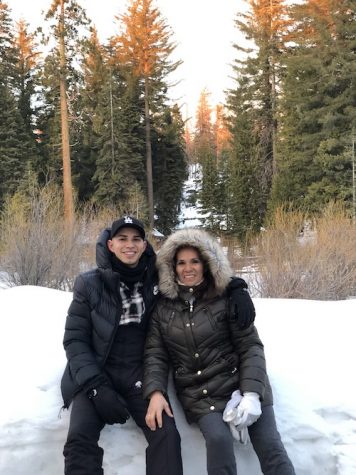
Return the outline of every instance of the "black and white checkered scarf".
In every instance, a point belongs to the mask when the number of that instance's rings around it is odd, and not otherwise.
[[[121,281],[120,284],[120,294],[122,302],[122,313],[120,321],[120,325],[125,325],[131,323],[140,323],[145,310],[145,306],[141,290],[143,286],[142,282],[135,283],[131,289]]]

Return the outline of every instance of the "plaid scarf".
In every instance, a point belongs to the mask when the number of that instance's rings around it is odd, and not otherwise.
[[[135,283],[131,291],[121,280],[120,285],[120,294],[122,302],[122,313],[120,321],[120,325],[126,325],[130,323],[140,323],[145,310],[145,307],[141,291],[141,289],[143,286],[142,282]]]

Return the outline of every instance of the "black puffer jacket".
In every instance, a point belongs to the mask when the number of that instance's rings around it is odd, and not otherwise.
[[[79,275],[75,282],[73,292],[73,299],[68,311],[63,342],[68,362],[62,378],[61,385],[64,407],[68,407],[75,393],[92,378],[99,375],[102,371],[114,340],[121,316],[122,308],[119,290],[120,277],[118,273],[112,271],[111,254],[107,247],[107,241],[110,237],[110,229],[105,229],[98,240],[96,247],[96,254],[97,268]],[[156,256],[151,245],[148,243],[144,253],[147,257],[147,265],[144,278],[143,295],[145,306],[145,313],[140,325],[146,326],[158,293],[158,279],[155,265]]]
[[[176,390],[189,422],[195,421],[204,415],[213,411],[222,412],[233,391],[238,388],[243,392],[249,391],[258,393],[264,404],[272,404],[272,396],[266,373],[264,350],[256,329],[253,325],[244,330],[239,329],[235,320],[228,317],[226,310],[226,300],[224,292],[232,274],[230,266],[220,246],[208,233],[200,230],[184,229],[173,234],[162,247],[158,256],[158,262],[160,290],[163,295],[153,314],[146,343],[145,362],[144,396],[148,397],[155,389],[167,393],[167,380],[169,367],[172,363]],[[181,244],[194,246],[199,249],[208,267],[214,282],[214,287],[193,289],[183,288],[176,283],[174,269],[172,264],[176,250]],[[194,303],[190,302],[193,294],[196,299]]]

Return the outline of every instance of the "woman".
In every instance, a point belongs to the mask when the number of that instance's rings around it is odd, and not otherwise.
[[[272,395],[266,372],[263,345],[253,324],[241,331],[234,316],[229,317],[228,306],[225,291],[233,273],[221,246],[205,231],[194,229],[184,229],[172,234],[163,245],[158,255],[159,285],[162,296],[153,314],[146,343],[145,362],[144,396],[150,399],[145,423],[153,430],[162,426],[162,412],[173,417],[166,395],[169,366],[173,366],[175,384],[178,397],[182,405],[188,421],[197,423],[206,441],[207,455],[207,471],[209,475],[236,475],[236,465],[233,447],[233,438],[228,425],[223,419],[223,412],[234,391],[239,389],[242,395],[239,405],[239,430],[249,425],[248,429],[250,438],[259,459],[263,473],[270,475],[290,475],[295,473],[277,431],[272,404]]]

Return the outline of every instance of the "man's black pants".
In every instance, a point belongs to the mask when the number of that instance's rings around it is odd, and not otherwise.
[[[80,393],[74,398],[67,440],[63,452],[65,459],[65,475],[103,475],[102,463],[103,459],[103,450],[98,444],[101,431],[105,425],[98,415],[92,403],[85,394]],[[152,432],[146,425],[145,419],[148,403],[143,399],[141,391],[136,394],[131,394],[126,397],[129,412],[136,423],[142,430],[148,443],[146,451],[146,475],[183,475],[181,454],[180,437],[173,419],[164,414],[163,427]]]

